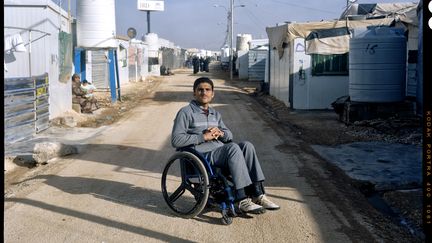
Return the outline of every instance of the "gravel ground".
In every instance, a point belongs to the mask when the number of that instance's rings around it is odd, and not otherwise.
[[[292,111],[281,102],[268,95],[255,91],[259,84],[252,84],[248,82],[237,82],[237,86],[242,87],[259,101],[268,111],[272,117],[290,128],[297,133],[299,137],[308,144],[325,145],[329,146],[360,141],[383,141],[407,144],[422,144],[422,131],[419,118],[409,117],[404,118],[396,117],[384,120],[380,119],[358,122],[348,126],[338,120],[338,115],[332,111]],[[101,108],[92,114],[69,113],[62,117],[53,121],[54,126],[98,127],[112,124],[122,117],[129,110],[135,107],[144,99],[143,93],[151,92],[162,80],[158,77],[151,77],[145,81],[129,84],[123,88],[122,101],[111,105],[109,92],[101,92],[97,94]],[[401,217],[398,223],[403,225],[421,241],[422,237],[421,233],[422,219],[422,191],[418,190],[384,192],[380,196],[391,209]],[[73,122],[70,122],[72,116]]]
[[[295,131],[301,139],[310,144],[332,146],[340,144],[364,141],[383,141],[391,143],[422,145],[422,132],[421,121],[419,117],[401,117],[395,116],[388,119],[378,119],[354,122],[353,124],[347,125],[338,120],[338,115],[333,111],[293,111],[286,107],[285,104],[266,94],[253,92],[253,94],[269,111],[275,118]],[[374,202],[375,206],[394,222],[401,225],[421,242],[424,238],[422,226],[422,188],[414,190],[407,190],[380,192],[378,194],[378,200],[369,200]],[[370,194],[370,191],[365,190],[365,185],[359,185],[359,190],[366,194]],[[391,212],[384,212],[390,208]]]
[[[422,144],[422,133],[421,122],[418,117],[392,117],[388,119],[378,119],[355,122],[349,126],[339,121],[338,116],[334,111],[325,110],[313,111],[292,111],[286,105],[269,95],[259,92],[259,83],[237,81],[233,84],[242,88],[266,107],[270,115],[295,131],[302,140],[309,144],[333,146],[340,144],[363,141],[382,141],[394,143],[411,144],[417,145]],[[83,121],[79,122],[77,126],[86,127],[97,127],[114,123],[127,111],[135,107],[144,99],[142,94],[151,92],[161,81],[161,77],[149,77],[146,81],[128,84],[124,89],[121,102],[110,104],[110,97],[108,93],[101,93],[98,98],[102,108],[89,118]],[[393,221],[404,226],[408,231],[419,239],[423,239],[422,230],[422,189],[416,190],[396,191],[380,192],[380,202],[391,208],[397,217],[388,216]]]

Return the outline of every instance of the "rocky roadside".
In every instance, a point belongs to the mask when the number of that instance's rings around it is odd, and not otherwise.
[[[5,186],[5,197],[14,194],[15,191],[26,187],[25,183],[19,186],[19,182],[34,176],[51,167],[55,164],[55,160],[61,157],[73,154],[79,153],[81,148],[80,144],[84,144],[87,139],[96,135],[109,125],[114,123],[123,117],[127,115],[129,111],[140,104],[143,100],[148,99],[152,92],[159,84],[163,78],[161,77],[149,77],[144,81],[136,82],[132,82],[122,87],[121,100],[115,103],[111,103],[110,93],[106,91],[100,91],[95,94],[99,102],[100,108],[91,114],[78,113],[72,110],[66,112],[57,118],[51,120],[51,127],[47,130],[25,141],[21,141],[5,148],[4,164]]]
[[[355,142],[361,142],[377,141],[403,144],[422,145],[422,129],[420,117],[392,117],[388,119],[379,119],[360,121],[350,125],[346,125],[338,120],[338,116],[335,112],[329,111],[317,111],[303,112],[289,110],[283,103],[268,95],[256,91],[250,93],[260,103],[266,108],[273,117],[283,124],[291,128],[298,136],[301,139],[310,145],[314,144],[330,146]],[[402,227],[419,242],[424,241],[424,236],[422,226],[422,189],[417,187],[409,190],[392,190],[376,192],[372,190],[367,183],[355,181],[350,182],[364,195],[373,206],[392,222]]]
[[[266,94],[260,92],[257,84],[238,82],[232,83],[246,91],[268,110],[273,119],[290,128],[304,141],[308,144],[317,144],[330,146],[359,141],[383,141],[408,144],[422,144],[421,136],[422,132],[418,118],[413,117],[407,118],[398,118],[357,122],[350,126],[345,125],[337,120],[337,114],[331,111],[321,111],[303,112],[291,111],[281,102]],[[52,121],[53,127],[65,129],[98,128],[112,124],[127,115],[129,111],[150,97],[152,92],[164,77],[149,77],[146,81],[130,83],[122,88],[121,101],[111,104],[109,92],[100,92],[96,94],[101,108],[92,114],[82,114],[71,111]],[[397,217],[393,215],[385,215],[389,220],[401,225],[412,235],[421,242],[422,208],[422,190],[410,190],[388,191],[381,194],[379,198],[383,200],[383,205],[387,206]],[[19,171],[14,169],[15,173],[6,173],[6,184],[11,184],[23,178],[23,174],[30,172],[27,168],[37,166],[46,165],[51,158],[77,152],[67,147],[55,143],[50,145],[54,151],[52,156],[44,156],[39,154],[40,160],[36,162],[34,156],[6,158],[19,165]],[[364,190],[364,185],[361,184],[357,186],[360,191]],[[32,170],[31,174],[38,173]]]

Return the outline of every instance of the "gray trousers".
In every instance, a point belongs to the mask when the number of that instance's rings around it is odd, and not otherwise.
[[[234,184],[236,189],[241,189],[247,186],[252,184],[252,182],[259,182],[265,180],[255,149],[252,143],[246,141],[237,144],[232,142],[224,145],[210,152],[211,163],[217,167],[223,168],[228,168],[232,176]]]

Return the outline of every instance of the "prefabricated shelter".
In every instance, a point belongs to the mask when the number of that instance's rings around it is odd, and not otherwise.
[[[108,50],[104,49],[84,49],[85,55],[85,79],[86,79],[94,84],[98,90],[105,90],[110,88],[109,81],[109,65]],[[116,49],[117,57],[117,65],[119,80],[119,84],[122,85],[129,83],[129,68],[128,64],[129,42],[123,37],[116,37],[118,45]]]
[[[149,57],[149,49],[148,44],[142,41],[135,39],[131,39],[129,45],[127,59],[127,64],[129,72],[129,80],[134,82],[145,80],[150,73],[152,69],[149,64],[150,62],[152,63],[159,62],[159,59],[154,57]]]
[[[251,81],[265,81],[265,72],[266,62],[268,54],[268,44],[261,46],[257,46],[249,50],[248,55],[248,80]]]
[[[238,72],[239,79],[246,79],[250,81],[264,81],[265,75],[265,65],[268,54],[268,39],[252,39],[252,35],[238,35],[237,38],[237,44],[238,48],[237,53],[236,67]]]
[[[157,34],[153,33],[148,33],[144,38],[144,43],[147,45],[148,49],[148,71],[149,75],[161,76],[160,75],[160,70],[161,54],[159,51],[160,47],[159,38]]]
[[[4,4],[4,37],[5,41],[4,64],[5,134],[5,143],[11,142],[26,138],[49,127],[49,120],[57,117],[72,107],[71,85],[72,66],[72,39],[68,16],[67,12],[62,9],[50,0],[38,0],[18,1],[6,0]]]
[[[161,57],[161,68],[162,66],[167,69],[169,68],[171,70],[183,67],[187,58],[186,49],[183,49],[177,46],[172,42],[161,38],[159,38],[160,49],[159,50]]]
[[[228,45],[224,45],[221,49],[221,53],[220,58],[221,63],[229,63],[230,61],[230,57],[229,59],[230,53],[230,49]]]
[[[413,18],[412,11],[416,9],[416,4],[409,3],[405,4],[393,4],[385,10],[387,14],[379,16],[347,17],[339,20],[302,23],[290,23],[266,29],[270,45],[269,71],[270,94],[282,101],[288,106],[294,109],[331,109],[331,103],[340,97],[349,94],[349,72],[348,68],[349,48],[349,42],[353,30],[365,29],[369,26],[390,26],[401,27],[409,32],[408,47],[417,50],[417,35],[417,17]],[[380,4],[376,6],[387,6]]]
[[[123,85],[129,83],[129,78],[128,57],[128,50],[130,42],[125,38],[121,38],[121,40],[118,36],[118,45],[119,43],[117,50],[117,63],[120,85]]]
[[[239,79],[248,79],[248,73],[249,61],[248,56],[249,48],[249,44],[252,39],[252,35],[248,34],[239,34],[237,35],[236,46],[236,50],[237,58],[235,63],[236,65],[236,71],[237,69]]]

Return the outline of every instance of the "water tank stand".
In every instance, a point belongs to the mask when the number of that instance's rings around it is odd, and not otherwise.
[[[351,124],[357,121],[379,119],[384,119],[395,116],[401,117],[414,116],[415,114],[415,103],[407,100],[400,102],[377,103],[345,101],[343,112],[340,114],[339,119],[346,124]]]

